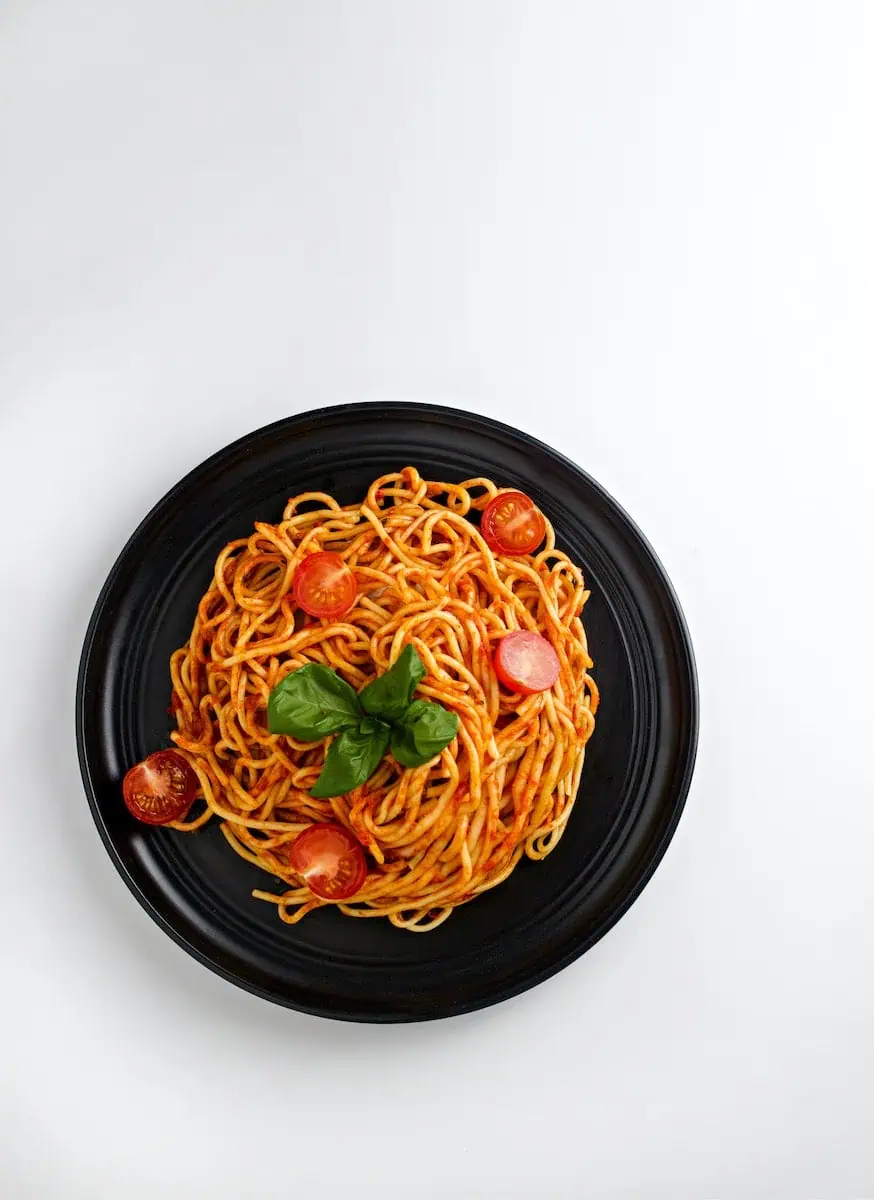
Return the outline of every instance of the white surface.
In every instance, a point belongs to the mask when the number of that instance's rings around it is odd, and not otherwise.
[[[260,3],[7,3],[0,8],[0,519],[4,531],[2,749],[6,854],[0,879],[4,979],[0,1194],[11,1197],[527,1197],[855,1197],[874,1194],[871,1079],[874,1068],[874,775],[871,746],[872,422],[874,7],[869,3]],[[72,731],[74,673],[87,620],[101,582],[135,523],[181,474],[231,439],[291,411],[358,398],[411,398],[467,405],[528,429],[572,455],[626,505],[656,545],[684,603],[697,649],[703,700],[700,760],[685,817],[660,871],[629,915],[585,959],[522,998],[472,1016],[420,1027],[345,1027],[273,1008],[215,978],[169,942],[127,894],[97,839],[79,782]]]

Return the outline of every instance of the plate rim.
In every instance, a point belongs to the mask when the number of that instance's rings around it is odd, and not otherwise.
[[[80,774],[91,814],[109,858],[131,894],[160,929],[197,961],[232,985],[280,1006],[319,1017],[354,1022],[382,1024],[440,1020],[489,1007],[512,998],[549,979],[586,953],[612,929],[636,902],[658,868],[675,833],[686,804],[696,764],[700,725],[700,694],[696,661],[688,624],[673,583],[652,545],[637,523],[607,489],[570,458],[532,434],[487,415],[450,406],[416,401],[355,401],[305,410],[262,425],[224,445],[191,468],[148,510],[121,547],[98,594],[86,630],[78,665],[75,695],[75,731]],[[117,850],[99,808],[85,741],[85,688],[96,635],[113,586],[141,532],[170,507],[195,478],[257,438],[323,417],[354,416],[375,408],[409,416],[423,415],[460,419],[544,454],[573,471],[616,512],[647,556],[664,589],[678,638],[677,645],[688,688],[687,740],[680,778],[672,799],[671,816],[624,900],[570,949],[531,972],[521,982],[513,980],[487,997],[445,1006],[434,1014],[368,1013],[322,1009],[269,990],[224,967],[173,926],[149,900]]]

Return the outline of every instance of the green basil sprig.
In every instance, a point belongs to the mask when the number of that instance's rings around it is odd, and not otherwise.
[[[370,715],[389,721],[399,721],[410,706],[415,689],[427,673],[426,669],[414,647],[408,644],[390,670],[367,685],[359,695],[361,706]]]
[[[338,736],[330,744],[322,771],[310,794],[322,799],[345,794],[367,780],[376,770],[390,743],[393,755],[401,765],[414,768],[430,761],[457,735],[458,715],[433,702],[413,699],[414,691],[427,672],[415,648],[408,644],[390,670],[357,692],[332,669],[311,663],[286,676],[270,693],[268,704],[268,730],[273,734],[286,734],[303,741],[315,741],[336,732]]]
[[[412,767],[421,765],[437,755],[456,735],[458,723],[457,714],[449,711],[437,703],[417,699],[411,703],[400,720],[395,723],[391,733],[391,750],[397,761],[403,766]]]
[[[317,741],[334,732],[356,726],[361,718],[361,708],[356,691],[333,670],[319,664],[307,664],[283,679],[271,692],[268,703],[268,727],[271,733],[283,733],[303,741]]]
[[[375,771],[388,747],[392,732],[390,726],[372,717],[362,718],[356,728],[344,729],[329,747],[323,768],[315,785],[310,791],[310,795],[320,798],[327,798],[344,794],[368,779]]]

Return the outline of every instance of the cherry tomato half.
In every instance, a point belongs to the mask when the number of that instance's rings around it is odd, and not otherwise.
[[[305,558],[296,568],[293,580],[294,597],[299,607],[315,618],[336,619],[342,616],[352,608],[357,597],[357,587],[354,574],[337,552],[320,551]]]
[[[302,876],[306,884],[315,895],[328,900],[345,900],[360,890],[366,878],[367,868],[363,848],[350,832],[340,824],[320,823],[311,826],[300,834],[292,844],[288,856],[289,865],[293,871]]]
[[[519,491],[506,491],[495,496],[484,509],[481,519],[481,532],[491,551],[510,555],[523,555],[533,552],[544,539],[546,530],[544,517],[531,498]]]
[[[196,774],[181,754],[171,749],[153,753],[129,770],[123,780],[123,795],[125,803],[134,817],[143,822],[154,825],[162,825],[180,818],[186,813],[194,799],[198,784]]]
[[[494,654],[495,671],[500,681],[510,690],[525,695],[546,691],[554,685],[560,670],[559,660],[550,642],[539,634],[529,631],[514,631],[501,639]]]

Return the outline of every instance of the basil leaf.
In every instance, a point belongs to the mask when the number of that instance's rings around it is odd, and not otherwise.
[[[457,735],[458,723],[457,714],[444,708],[439,704],[418,699],[411,704],[401,720],[396,723],[392,731],[391,748],[393,755],[400,764],[406,767],[420,766],[434,758]]]
[[[399,721],[409,707],[416,687],[428,672],[414,647],[407,645],[391,668],[384,674],[366,686],[359,694],[360,703],[366,712],[388,721]]]
[[[355,728],[344,729],[329,747],[321,774],[309,794],[317,798],[328,798],[343,795],[367,780],[377,768],[387,748],[391,735],[390,727],[377,719],[366,717],[359,722]]]
[[[361,718],[361,711],[356,691],[333,670],[320,664],[307,664],[285,677],[271,692],[268,702],[268,728],[272,734],[287,734],[301,741],[317,741],[334,732],[356,726]]]

